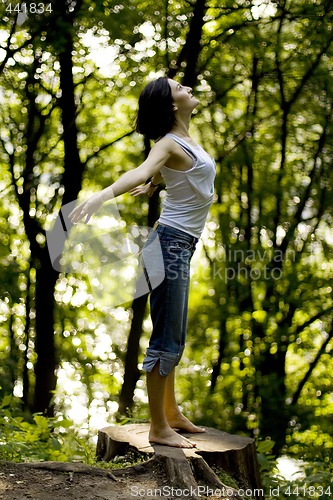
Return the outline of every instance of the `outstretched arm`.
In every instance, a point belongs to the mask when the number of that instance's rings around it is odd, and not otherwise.
[[[146,196],[150,197],[153,195],[156,190],[158,186],[163,180],[163,176],[158,171],[150,180],[147,184],[141,185],[136,187],[129,191],[130,194],[135,197],[141,195],[148,195]]]
[[[142,184],[149,178],[157,174],[170,157],[170,150],[168,141],[161,140],[153,146],[147,158],[141,165],[134,169],[125,173],[116,181],[111,185],[103,190],[93,195],[87,200],[75,208],[69,215],[71,222],[76,223],[86,217],[85,222],[88,222],[94,212],[100,208],[104,202],[125,193]]]

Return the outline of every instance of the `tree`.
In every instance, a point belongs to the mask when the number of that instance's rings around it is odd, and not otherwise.
[[[146,311],[147,295],[134,300],[132,305],[133,315],[128,341],[126,354],[124,380],[119,400],[119,414],[126,413],[133,408],[133,398],[136,384],[140,376],[140,372],[137,367],[139,358],[139,344],[142,333],[142,325]],[[186,63],[186,70],[182,80],[183,85],[190,86],[194,86],[196,78],[196,73],[197,63],[201,49],[200,43],[206,8],[206,1],[198,0],[194,6],[186,41],[179,54],[175,64],[167,69],[167,73],[170,78],[174,76],[182,65]],[[158,190],[149,202],[148,221],[148,226],[152,227],[154,223],[158,218],[159,212],[159,201],[157,196],[159,191]],[[148,143],[147,152],[148,155],[150,145]],[[166,62],[168,62],[168,58],[166,53]],[[166,24],[168,18],[164,18]],[[167,33],[166,27],[163,31]]]
[[[3,113],[8,126],[7,132],[3,129],[3,154],[7,161],[16,198],[22,212],[22,220],[29,245],[30,258],[27,283],[31,286],[26,295],[33,300],[26,302],[26,345],[34,341],[34,368],[33,403],[29,395],[29,377],[23,377],[25,384],[23,390],[25,403],[30,405],[33,411],[45,411],[51,415],[53,411],[51,402],[56,385],[56,374],[57,360],[54,337],[55,308],[54,291],[60,272],[52,267],[45,241],[45,227],[48,221],[48,212],[76,199],[82,186],[84,165],[80,157],[77,120],[78,113],[77,88],[79,84],[84,85],[88,75],[78,82],[74,81],[74,32],[80,11],[90,8],[81,1],[74,6],[52,4],[52,10],[46,18],[41,15],[27,21],[27,28],[16,32],[18,15],[4,17],[4,24],[9,25],[5,57],[2,64],[9,102],[15,101]],[[62,133],[58,135],[53,126],[53,119],[62,129]],[[18,104],[21,100],[24,114],[20,115]],[[49,169],[51,159],[55,165],[54,171]],[[26,372],[27,358],[22,369]],[[59,144],[63,143],[63,157]],[[41,195],[43,188],[47,190],[47,194]],[[104,143],[102,149],[110,146]],[[15,100],[11,99],[15,92]],[[34,321],[29,321],[33,315]]]
[[[295,408],[289,404],[305,383],[297,378],[291,383],[288,374],[288,358],[311,324],[314,328],[319,318],[324,322],[316,335],[330,337],[329,328],[332,307],[331,296],[324,291],[330,289],[332,278],[330,272],[324,276],[317,266],[309,265],[311,252],[321,249],[322,259],[331,258],[324,233],[331,223],[331,172],[329,167],[331,152],[331,94],[329,87],[330,74],[325,62],[332,57],[332,37],[326,21],[333,15],[327,3],[310,7],[302,2],[283,2],[277,5],[272,4],[272,16],[260,18],[253,7],[221,8],[221,30],[216,42],[223,42],[218,50],[215,43],[207,41],[204,70],[211,76],[207,79],[215,97],[205,118],[212,123],[213,133],[205,127],[203,135],[206,141],[213,137],[217,138],[219,170],[216,185],[217,203],[213,210],[215,246],[207,252],[213,277],[222,278],[223,282],[212,281],[216,303],[218,329],[217,354],[214,358],[211,382],[211,402],[218,390],[234,405],[238,415],[243,414],[249,427],[257,428],[261,435],[273,437],[278,451],[284,445],[289,422],[293,420]],[[222,387],[227,376],[223,364],[240,377],[234,388]],[[225,61],[221,73],[216,70],[217,60]],[[318,300],[312,294],[319,289]],[[313,32],[313,21],[318,28]]]
[[[45,230],[62,205],[76,198],[80,190],[91,191],[106,186],[126,170],[138,164],[138,147],[150,147],[134,134],[130,124],[140,87],[162,70],[193,87],[201,100],[201,112],[193,116],[192,133],[216,159],[217,169],[215,200],[202,242],[203,252],[198,259],[190,308],[187,352],[195,362],[195,370],[185,355],[180,370],[191,375],[179,388],[185,409],[207,424],[273,438],[279,450],[303,422],[304,429],[317,418],[306,398],[319,405],[322,416],[332,385],[328,368],[331,333],[332,303],[331,239],[332,213],[332,99],[330,66],[332,58],[332,9],[328,1],[310,3],[305,1],[219,2],[215,0],[177,3],[171,0],[152,3],[142,0],[123,2],[78,2],[65,8],[54,4],[54,12],[18,27],[14,17],[5,18],[1,28],[8,34],[2,45],[1,78],[5,99],[2,108],[1,151],[4,188],[14,187],[1,207],[3,222],[12,209],[17,217],[9,220],[2,262],[7,266],[5,281],[16,272],[20,283],[9,282],[6,298],[1,303],[6,313],[6,343],[12,353],[11,389],[23,378],[25,399],[29,401],[36,386],[41,409],[48,405],[55,383],[55,362],[66,360],[78,369],[93,401],[92,378],[113,397],[119,391],[120,377],[124,376],[119,409],[133,408],[133,392],[141,374],[136,367],[142,356],[139,346],[145,342],[146,296],[134,302],[123,323],[115,321],[114,309],[93,305],[85,276],[57,274],[50,266],[45,245]],[[128,223],[133,223],[133,212],[137,223],[150,226],[158,211],[158,196],[150,205],[125,198],[118,201],[121,217]],[[92,338],[97,339],[103,324],[118,342],[113,343],[109,370],[88,349]],[[84,36],[112,49],[107,76],[92,62]],[[32,383],[31,363],[37,371],[47,382],[47,386]],[[70,333],[79,336],[77,349],[71,341]],[[19,226],[21,249],[14,235]],[[23,315],[18,313],[20,300],[25,306]],[[47,324],[47,337],[38,335]],[[116,376],[104,377],[114,369]],[[130,331],[127,348],[124,337]],[[48,365],[48,348],[52,362]]]

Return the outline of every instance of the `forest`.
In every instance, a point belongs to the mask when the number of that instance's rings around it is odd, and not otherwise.
[[[2,3],[0,27],[0,347],[0,459],[29,459],[29,452],[14,452],[9,443],[14,429],[17,436],[34,423],[52,427],[42,459],[69,460],[67,434],[78,433],[71,445],[78,457],[87,452],[86,437],[96,437],[98,427],[116,422],[147,421],[148,409],[142,362],[151,330],[148,294],[133,294],[139,241],[158,218],[166,193],[162,186],[151,199],[127,194],[108,204],[86,225],[78,225],[69,240],[57,241],[56,259],[48,242],[60,209],[105,187],[144,160],[152,145],[134,131],[138,97],[144,85],[157,76],[166,75],[191,88],[201,102],[191,121],[191,135],[216,161],[215,195],[206,226],[193,260],[186,350],[178,369],[177,393],[183,412],[196,423],[253,438],[271,453],[264,463],[283,455],[307,461],[319,477],[333,468],[333,366],[331,357],[333,330],[333,6],[330,0],[92,0],[53,1],[42,3]],[[34,458],[37,454],[32,437],[29,445]],[[129,240],[130,252],[123,251]]]

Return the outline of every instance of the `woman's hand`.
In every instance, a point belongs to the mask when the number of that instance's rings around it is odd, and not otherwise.
[[[79,205],[69,214],[69,218],[73,224],[80,222],[86,216],[85,222],[87,224],[94,212],[96,212],[103,204],[103,199],[99,193],[96,193],[87,200]]]
[[[129,195],[130,194],[133,196],[146,195],[149,197],[151,197],[154,193],[156,190],[158,186],[152,186],[150,182],[146,184],[138,186],[129,191]]]

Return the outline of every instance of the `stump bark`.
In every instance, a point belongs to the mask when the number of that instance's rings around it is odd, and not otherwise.
[[[181,433],[197,446],[189,449],[171,447],[155,444],[150,444],[148,438],[149,424],[129,424],[122,426],[115,425],[103,428],[99,432],[96,453],[98,459],[108,461],[131,452],[142,455],[146,461],[131,468],[137,473],[149,470],[162,470],[168,485],[192,492],[186,498],[196,498],[202,495],[203,491],[218,491],[225,494],[225,498],[244,498],[247,489],[246,497],[263,500],[264,495],[261,483],[256,450],[254,440],[248,437],[233,435],[211,428],[205,427],[206,432],[197,434]],[[222,483],[213,469],[222,470],[229,476],[235,480],[239,488],[234,488]]]

